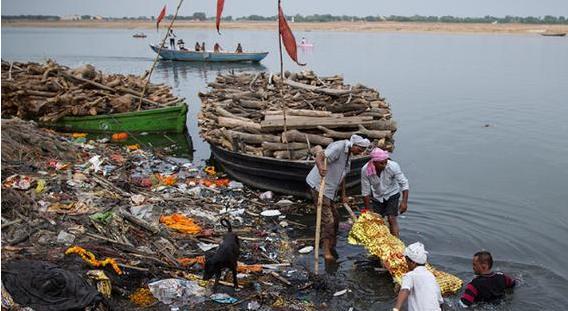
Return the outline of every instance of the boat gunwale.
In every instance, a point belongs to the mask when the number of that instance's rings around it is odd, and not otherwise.
[[[174,112],[179,109],[179,113],[187,112],[187,106],[184,102],[184,104],[168,107],[164,107],[145,110],[126,112],[120,113],[106,114],[102,114],[94,116],[66,116],[57,121],[53,122],[41,122],[47,124],[55,124],[61,121],[74,121],[95,120],[111,118],[116,118],[135,117],[148,115],[159,114],[166,112]]]
[[[225,52],[203,51],[181,50],[173,50],[165,47],[160,50],[160,52],[171,52],[180,53],[193,54],[197,54],[201,55],[207,53],[213,54],[228,55],[257,55],[262,54],[266,56],[269,52],[268,51],[260,52],[243,52],[239,53],[233,52]],[[159,48],[158,46],[151,44],[150,45],[152,48],[157,53]]]

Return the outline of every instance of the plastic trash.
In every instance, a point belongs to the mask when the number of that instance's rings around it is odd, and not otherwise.
[[[107,211],[109,212],[101,213],[101,212],[93,214],[94,215],[89,216],[92,220],[103,223],[105,225],[110,223],[112,219],[113,216],[113,212],[111,211]]]
[[[239,300],[235,298],[228,295],[229,294],[222,293],[218,293],[210,296],[210,299],[218,303],[226,304],[230,304],[234,303],[238,301]]]
[[[239,190],[244,188],[244,185],[241,183],[236,181],[232,181],[228,184],[228,188],[234,190]]]
[[[314,247],[312,246],[307,246],[303,248],[298,251],[301,254],[307,254],[313,251]]]
[[[273,197],[273,192],[271,191],[268,191],[261,193],[259,197],[262,200],[271,200]]]
[[[145,198],[144,196],[139,194],[135,194],[130,197],[131,200],[134,205],[140,205],[145,202]]]
[[[262,216],[269,217],[280,216],[281,214],[282,213],[278,210],[264,210],[261,214]]]
[[[74,242],[75,238],[75,235],[68,233],[67,232],[62,230],[63,231],[60,231],[57,237],[57,243],[63,244],[66,245],[70,245]]]
[[[340,296],[346,294],[347,292],[351,292],[351,290],[347,289],[343,289],[345,290],[338,291],[333,294],[334,297]]]
[[[293,204],[294,204],[294,202],[290,200],[286,199],[281,199],[283,200],[279,200],[276,204],[275,202],[275,205],[281,207],[289,206]]]
[[[258,310],[260,307],[260,305],[258,301],[254,300],[250,302],[247,305],[247,309],[250,310]]]
[[[214,248],[216,248],[220,245],[217,244],[207,243],[200,242],[197,244],[200,249],[205,252]]]
[[[200,303],[206,300],[207,290],[199,286],[197,282],[181,279],[170,279],[165,279],[147,284],[153,296],[161,302],[169,305],[171,304],[179,306]]]
[[[88,277],[96,282],[97,291],[101,293],[107,299],[111,297],[111,293],[112,289],[111,282],[107,275],[101,270],[91,270],[86,273]]]
[[[101,166],[103,162],[100,157],[99,155],[96,155],[91,158],[90,158],[88,162],[91,164],[95,172],[96,173],[100,171],[101,170]]]
[[[24,190],[28,190],[31,186],[32,178],[28,176],[22,175],[12,175],[6,179],[4,183],[3,182],[4,187],[8,188]]]

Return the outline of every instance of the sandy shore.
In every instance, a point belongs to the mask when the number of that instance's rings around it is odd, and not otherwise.
[[[500,34],[538,34],[546,31],[553,32],[563,32],[568,33],[568,25],[538,25],[516,24],[461,24],[439,23],[412,23],[390,22],[331,22],[327,23],[291,23],[292,30],[303,31],[331,31],[354,32],[421,32],[444,33],[477,33]],[[2,20],[2,27],[40,27],[93,28],[138,29],[155,29],[155,23],[150,21],[99,21],[95,20],[81,21],[40,21],[18,20],[10,21]],[[222,28],[227,29],[262,30],[274,30],[277,26],[276,22],[253,22],[222,22]],[[215,23],[211,22],[176,21],[175,28],[213,29]],[[168,20],[161,25],[169,25]]]

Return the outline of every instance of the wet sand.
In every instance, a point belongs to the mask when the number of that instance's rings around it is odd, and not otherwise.
[[[474,33],[497,34],[527,34],[532,35],[544,32],[563,32],[568,33],[568,25],[545,25],[523,24],[482,24],[426,23],[394,22],[330,22],[326,23],[289,23],[294,31],[331,31],[354,32],[406,32],[419,33],[423,32],[440,33]],[[155,29],[155,23],[150,21],[125,20],[111,21],[98,20],[76,21],[56,21],[2,20],[2,27],[51,27],[74,28],[104,28],[127,29]],[[222,22],[222,29],[265,30],[274,30],[277,26],[277,22],[254,22],[246,21],[240,22]],[[210,21],[203,22],[189,21],[176,21],[175,28],[215,29],[214,22]],[[166,20],[162,24],[164,28],[170,22]]]

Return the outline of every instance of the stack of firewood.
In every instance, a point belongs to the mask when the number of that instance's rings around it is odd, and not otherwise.
[[[169,86],[165,85],[148,84],[144,93],[145,77],[118,74],[106,75],[96,69],[91,64],[72,69],[58,64],[50,60],[44,64],[32,63],[11,63],[2,61],[2,118],[15,116],[23,119],[53,122],[65,116],[81,116],[116,113],[150,109],[174,105],[184,100],[173,95]]]
[[[319,77],[309,70],[299,73],[285,73],[284,81],[279,76],[266,73],[251,73],[218,75],[216,81],[208,84],[211,91],[199,94],[202,102],[199,123],[202,137],[210,143],[234,151],[259,156],[298,160],[308,159],[315,151],[325,147],[335,140],[347,139],[353,134],[360,134],[370,139],[376,146],[389,150],[394,148],[393,134],[396,130],[396,124],[391,118],[390,107],[377,91],[359,84],[351,86],[344,84],[342,76]]]

